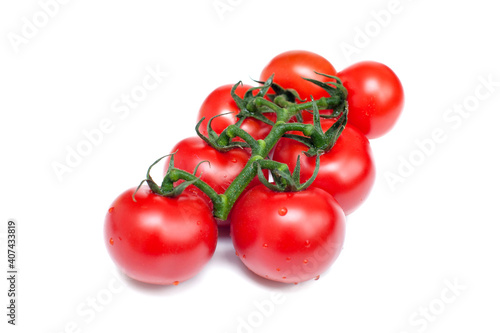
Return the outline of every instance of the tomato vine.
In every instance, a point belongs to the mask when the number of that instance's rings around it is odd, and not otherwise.
[[[300,102],[293,91],[286,90],[273,82],[273,75],[262,86],[249,89],[241,99],[235,92],[241,82],[234,85],[231,94],[240,109],[238,122],[228,126],[218,135],[211,127],[211,123],[216,116],[210,119],[207,126],[208,137],[202,134],[199,128],[204,119],[200,120],[196,127],[197,134],[206,142],[215,149],[224,152],[234,149],[250,148],[251,155],[245,167],[229,186],[224,193],[219,194],[205,182],[196,176],[196,172],[190,173],[175,167],[175,152],[171,158],[169,165],[161,186],[157,185],[150,177],[151,167],[156,164],[158,160],[148,169],[146,182],[154,193],[165,196],[176,196],[189,185],[195,185],[213,201],[213,216],[221,220],[226,220],[235,202],[249,184],[259,173],[259,169],[267,169],[280,180],[280,185],[273,187],[277,190],[302,190],[312,183],[314,178],[302,185],[292,182],[291,174],[286,164],[271,161],[267,158],[282,136],[300,141],[308,146],[307,156],[318,156],[332,148],[347,123],[348,106],[347,101],[347,91],[338,77],[317,73],[326,77],[331,81],[323,82],[312,79],[304,79],[326,90],[329,96],[307,102]],[[249,117],[256,119],[273,127],[264,139],[255,139],[250,134],[240,127],[244,120]],[[295,116],[300,118],[300,112],[312,109],[314,124],[305,124],[301,122],[290,122]],[[338,117],[329,129],[323,132],[320,122],[320,117],[327,118]],[[265,117],[265,113],[276,113],[275,123]],[[320,115],[318,110],[331,110],[330,115]],[[269,98],[267,92],[271,87],[276,93]],[[186,181],[177,187],[173,184],[180,180]],[[290,132],[301,132],[303,136],[286,133]],[[242,141],[234,141],[239,137]]]

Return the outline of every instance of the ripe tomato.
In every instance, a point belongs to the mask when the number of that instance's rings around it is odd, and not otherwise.
[[[341,79],[348,92],[349,114],[349,123],[355,126],[370,139],[379,137],[387,133],[394,126],[402,111],[404,104],[404,94],[402,85],[399,79],[396,75],[390,68],[383,64],[371,61],[365,61],[354,64],[338,73],[339,78]]]
[[[312,187],[300,192],[274,192],[263,185],[259,185],[248,191],[234,206],[230,216],[231,222],[230,232],[236,253],[245,265],[253,272],[267,279],[287,283],[296,283],[316,278],[328,268],[340,254],[345,236],[345,217],[339,205],[331,195],[318,188]]]
[[[325,58],[312,52],[300,50],[295,50],[282,53],[273,58],[264,68],[260,76],[260,81],[266,81],[274,73],[274,82],[286,89],[290,88],[295,89],[301,98],[309,100],[311,95],[317,100],[322,97],[329,97],[328,93],[323,89],[316,85],[302,78],[308,78],[317,80],[323,82],[332,81],[328,78],[317,74],[315,72],[331,75],[336,75],[336,71],[332,64]]]
[[[174,158],[174,166],[179,169],[192,173],[197,165],[203,161],[209,161],[210,163],[202,163],[199,167],[196,175],[201,176],[201,180],[205,181],[209,185],[219,194],[224,193],[229,186],[240,173],[247,163],[251,155],[248,150],[236,148],[224,153],[216,150],[209,145],[199,137],[191,137],[180,141],[171,151],[176,152]],[[261,183],[256,176],[246,188],[246,190]],[[220,226],[227,226],[229,222],[218,220],[217,221]],[[166,162],[164,170],[167,171],[170,160],[170,157]],[[267,174],[267,169],[264,173]]]
[[[135,195],[136,203],[132,198],[135,189],[130,189],[121,194],[112,204],[106,216],[104,230],[106,246],[114,262],[126,275],[136,280],[153,284],[177,284],[190,278],[197,274],[211,258],[215,250],[217,241],[217,227],[210,208],[202,198],[186,191],[176,198],[169,198],[154,194],[147,186],[142,186]]]
[[[372,188],[375,178],[375,168],[370,144],[367,138],[356,128],[347,124],[333,148],[320,157],[320,170],[312,185],[321,188],[331,194],[338,202],[343,209],[346,215],[350,214],[364,202]],[[302,153],[308,149],[305,145],[292,139],[282,138],[276,146],[273,158],[276,161],[287,164],[290,170],[294,170],[296,164],[297,156],[300,155],[301,173],[300,177],[303,182],[310,178],[314,172],[316,157],[308,157]],[[333,119],[322,119],[321,124],[323,130],[329,129],[334,121]]]
[[[233,112],[213,119],[211,124],[214,131],[219,134],[230,125],[234,124],[239,120],[236,116],[240,110],[231,96],[231,91],[234,85],[225,85],[216,89],[206,97],[198,113],[197,122],[198,122],[204,117],[206,118],[199,127],[199,131],[206,136],[208,135],[207,126],[209,120],[213,117],[224,113]],[[252,118],[246,118],[241,126],[241,127],[256,139],[264,139],[273,127],[259,120]],[[239,85],[236,90],[236,94],[242,98],[249,88],[253,88],[248,85]],[[276,116],[274,115],[267,116],[271,119]],[[235,138],[236,141],[243,141],[239,138]]]

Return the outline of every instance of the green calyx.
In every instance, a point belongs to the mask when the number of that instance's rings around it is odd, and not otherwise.
[[[288,165],[269,160],[262,160],[258,161],[258,176],[261,183],[271,190],[279,192],[296,192],[305,190],[313,183],[319,171],[320,161],[320,154],[316,154],[316,165],[313,174],[306,182],[302,183],[300,181],[300,156],[297,156],[296,166],[291,174]],[[269,169],[271,172],[275,183],[271,183],[265,176],[262,170],[264,168]]]
[[[187,172],[174,167],[174,161],[175,153],[165,155],[158,159],[148,168],[146,177],[137,187],[133,195],[133,199],[135,202],[135,195],[144,182],[146,182],[153,193],[166,197],[176,197],[182,194],[183,192],[188,186],[193,185],[201,189],[214,201],[218,201],[218,194],[207,184],[201,180],[201,173],[198,178],[196,174],[200,165],[207,162],[210,166],[210,161],[201,161],[195,168],[193,174]],[[165,158],[170,156],[169,167],[160,186],[153,180],[150,174],[152,167]],[[178,185],[174,187],[174,183],[179,180],[185,180]]]
[[[220,136],[212,129],[211,124],[215,118],[229,114],[230,113],[225,113],[213,117],[208,121],[207,128],[208,137],[202,134],[199,130],[201,123],[205,120],[205,116],[199,121],[195,128],[197,135],[208,144],[215,149],[221,152],[226,152],[232,149],[237,148],[246,148],[250,146],[245,142],[241,142],[231,141],[231,137],[229,137],[227,133],[227,128]],[[253,139],[249,134],[242,130],[241,135],[246,135],[246,137],[249,141]],[[231,125],[239,128],[240,124],[235,125]]]
[[[330,150],[335,144],[338,138],[339,138],[347,123],[348,109],[346,101],[345,104],[345,109],[338,118],[336,122],[333,123],[331,127],[324,132],[321,125],[319,110],[314,100],[312,101],[313,110],[313,129],[306,132],[307,128],[305,126],[303,132],[306,136],[295,135],[293,134],[284,134],[283,137],[291,138],[302,143],[310,149],[305,154],[310,157]]]
[[[234,85],[231,91],[231,95],[240,110],[237,116],[240,120],[244,120],[246,118],[251,117],[261,121],[266,124],[273,126],[274,124],[273,122],[264,116],[264,113],[271,112],[276,112],[278,109],[272,108],[266,109],[266,105],[264,108],[260,108],[255,105],[255,100],[264,98],[272,84],[273,75],[264,83],[263,86],[251,88],[245,93],[243,98],[239,97],[236,93],[237,86],[242,84],[241,81]],[[254,91],[258,92],[254,95]]]

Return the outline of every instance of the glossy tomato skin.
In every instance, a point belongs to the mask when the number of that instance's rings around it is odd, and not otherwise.
[[[182,140],[176,144],[172,150],[175,154],[174,159],[174,167],[193,173],[196,166],[203,161],[209,161],[210,163],[204,163],[199,166],[197,176],[201,175],[201,179],[213,188],[217,193],[222,194],[240,173],[247,163],[251,155],[248,150],[244,149],[236,148],[226,152],[220,152],[213,148],[199,137],[191,137]],[[248,187],[252,187],[260,183],[258,178],[254,178]],[[167,171],[170,159],[168,159],[163,170]]]
[[[404,93],[402,85],[399,79],[393,71],[385,65],[377,62],[369,61],[364,61],[355,64],[339,72],[338,75],[342,81],[348,92],[349,114],[349,123],[357,127],[365,135],[370,139],[381,137],[392,129],[400,116],[404,105]]]
[[[174,167],[188,172],[193,173],[196,166],[203,161],[209,161],[210,163],[203,163],[199,166],[197,174],[204,181],[220,194],[224,193],[229,186],[241,172],[247,163],[251,156],[247,149],[236,148],[224,153],[216,150],[209,145],[199,137],[192,137],[181,140],[172,150],[172,153],[176,152],[174,158]],[[261,183],[256,176],[250,183],[246,190]],[[228,221],[216,220],[220,226],[228,226]],[[170,160],[167,159],[164,169],[166,174]],[[189,186],[190,190],[195,186]],[[267,176],[267,169],[265,173]]]
[[[250,190],[236,203],[231,213],[231,236],[236,253],[247,268],[264,278],[284,283],[296,283],[318,278],[337,258],[341,251],[345,235],[345,217],[340,207],[330,194],[318,188],[310,187],[306,190],[299,192],[274,192],[263,185],[259,185]]]
[[[348,123],[333,148],[320,157],[320,169],[313,185],[326,191],[334,197],[347,215],[356,210],[367,198],[373,186],[375,179],[375,167],[372,152],[369,141],[358,129]],[[283,137],[276,146],[273,158],[276,161],[287,164],[290,170],[294,170],[296,164],[297,156],[300,155],[301,171],[301,182],[305,181],[311,177],[315,168],[316,157],[308,157],[302,153],[308,149],[305,145],[294,140]],[[335,120],[327,119],[322,119],[322,128],[326,131]]]
[[[304,78],[311,78],[323,82],[332,81],[326,77],[316,74],[315,72],[336,76],[337,72],[332,64],[325,58],[315,53],[302,50],[292,50],[280,54],[273,58],[264,68],[260,76],[260,81],[266,81],[274,73],[274,82],[287,89],[291,88],[296,90],[302,99],[310,100],[311,94],[316,100],[322,97],[329,97],[328,93],[323,89],[314,84],[303,79]]]
[[[191,193],[186,192],[175,198],[168,198],[155,194],[147,187],[143,185],[135,195],[136,203],[132,198],[135,188],[125,191],[111,205],[105,218],[104,234],[106,246],[112,259],[121,270],[130,278],[146,283],[163,285],[170,284],[177,284],[191,278],[199,272],[211,258],[216,248],[218,230],[210,208],[204,199]]]
[[[223,85],[211,92],[206,98],[202,104],[198,113],[197,122],[206,117],[199,128],[200,133],[208,137],[207,125],[210,118],[221,114],[230,113],[214,119],[211,124],[214,131],[219,134],[230,125],[234,124],[239,120],[236,116],[240,110],[231,96],[231,91],[234,85]],[[264,139],[271,130],[271,126],[253,118],[246,118],[241,127],[256,139]],[[239,85],[236,90],[236,94],[242,98],[247,91],[252,87],[248,85]],[[268,115],[268,118],[275,119],[275,115]],[[235,138],[236,141],[242,141],[241,139]]]

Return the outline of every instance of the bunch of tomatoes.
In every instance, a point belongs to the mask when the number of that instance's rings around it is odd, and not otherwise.
[[[107,212],[104,231],[107,249],[116,265],[129,277],[147,283],[176,285],[196,275],[207,263],[215,252],[219,228],[229,228],[236,254],[248,269],[266,279],[287,283],[297,283],[318,278],[339,257],[344,241],[346,216],[356,210],[367,198],[375,180],[375,169],[369,140],[382,136],[394,126],[403,108],[404,96],[401,82],[390,68],[380,63],[368,61],[357,63],[339,72],[323,56],[307,51],[289,51],[276,56],[264,68],[255,87],[239,83],[219,87],[207,96],[199,111],[196,135],[179,141],[169,154],[157,160],[149,168],[145,179],[138,187],[129,189],[116,198]],[[150,169],[160,162],[164,164],[164,179],[158,184],[150,177]]]

